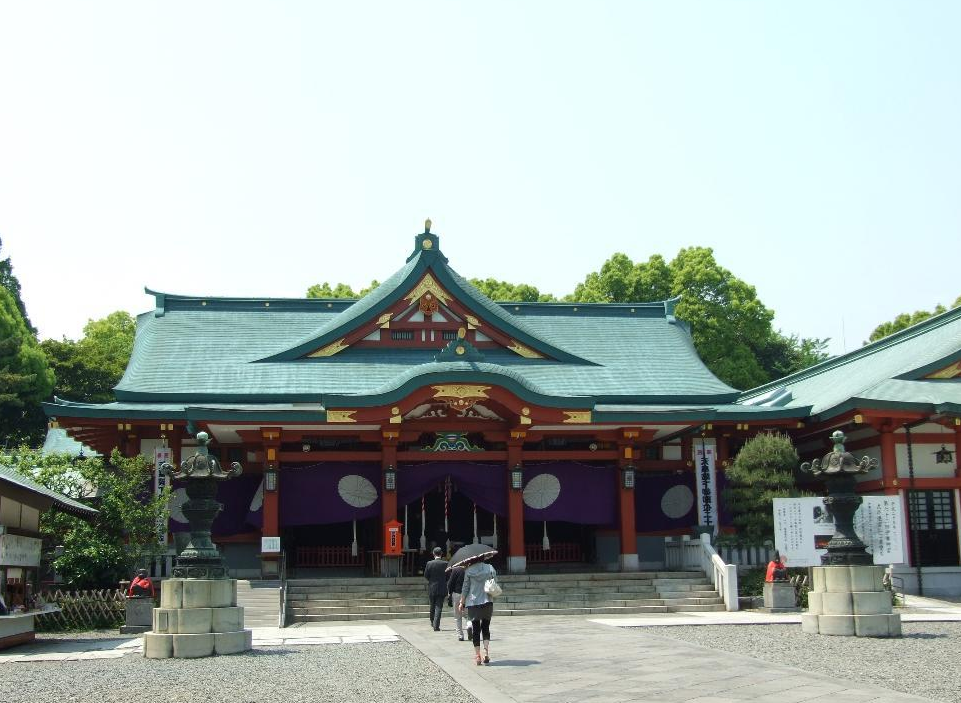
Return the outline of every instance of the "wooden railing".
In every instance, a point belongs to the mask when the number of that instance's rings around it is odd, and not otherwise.
[[[110,589],[79,591],[64,591],[54,589],[41,591],[37,594],[43,602],[59,606],[58,611],[38,615],[36,619],[36,628],[40,631],[81,630],[96,629],[110,629],[118,627],[124,623],[126,598],[120,589]]]
[[[352,566],[363,567],[365,563],[364,549],[360,549],[356,556],[352,555],[350,546],[308,546],[306,547],[297,547],[295,554],[295,564],[297,568],[354,567]]]
[[[576,562],[581,562],[584,560],[583,549],[579,543],[560,543],[552,542],[550,549],[545,550],[541,545],[533,544],[525,545],[527,561],[528,564],[545,563]]]

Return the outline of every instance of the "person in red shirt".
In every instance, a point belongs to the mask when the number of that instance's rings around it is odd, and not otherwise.
[[[128,591],[128,597],[155,597],[155,590],[152,581],[147,575],[147,569],[139,569],[137,574],[131,582]]]
[[[786,562],[786,558],[775,551],[774,560],[768,563],[765,580],[768,582],[782,582],[788,580]]]

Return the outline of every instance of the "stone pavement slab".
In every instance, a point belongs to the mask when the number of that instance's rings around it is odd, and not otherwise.
[[[474,663],[471,644],[457,641],[452,622],[442,622],[441,632],[431,630],[426,620],[392,620],[391,627],[431,659],[482,703],[562,703],[570,701],[657,703],[801,703],[809,701],[819,703],[916,703],[929,700],[863,683],[817,674],[710,649],[635,630],[607,626],[586,618],[559,616],[497,619],[496,611],[492,622],[491,665],[478,667]]]

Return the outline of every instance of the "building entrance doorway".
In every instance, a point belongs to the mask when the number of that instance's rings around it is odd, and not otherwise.
[[[947,490],[916,490],[908,492],[910,512],[910,525],[915,534],[912,535],[912,547],[917,553],[912,555],[915,565],[926,566],[957,566],[959,562],[959,551],[957,529],[957,518],[955,511],[953,491]]]

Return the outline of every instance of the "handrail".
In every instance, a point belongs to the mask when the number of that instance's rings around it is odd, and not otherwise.
[[[737,569],[736,565],[725,563],[712,546],[710,534],[705,533],[700,535],[701,549],[701,566],[707,576],[709,575],[715,588],[721,596],[727,611],[739,611]]]
[[[286,628],[286,610],[287,590],[286,551],[281,551],[280,558],[280,566],[279,570],[280,580],[279,598],[280,600],[279,609],[278,628]]]

